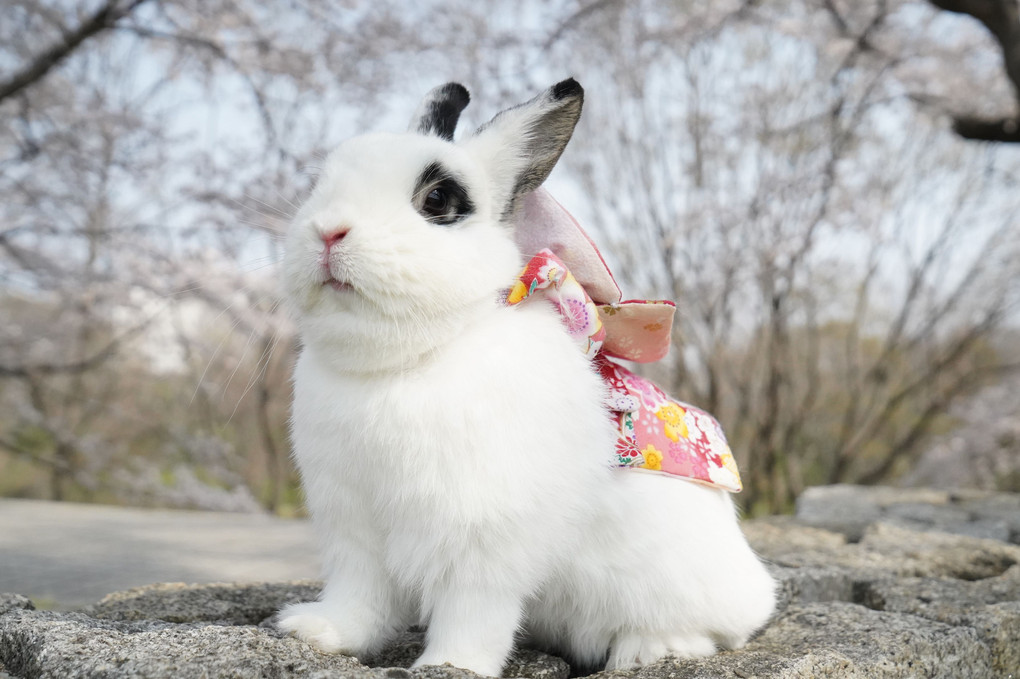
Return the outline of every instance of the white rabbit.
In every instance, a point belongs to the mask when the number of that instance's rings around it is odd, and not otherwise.
[[[453,131],[469,94],[452,82],[429,93],[407,134],[370,134],[345,141],[328,159],[318,185],[290,228],[285,259],[286,293],[298,316],[303,346],[294,374],[293,441],[309,508],[324,556],[326,584],[319,601],[288,606],[278,614],[277,626],[324,651],[369,655],[410,625],[427,625],[426,647],[416,666],[446,664],[498,677],[520,630],[535,644],[562,653],[581,665],[627,668],[668,656],[695,657],[742,645],[773,613],[775,585],[740,533],[729,493],[679,480],[609,465],[616,436],[604,405],[607,389],[550,304],[503,305],[498,298],[519,273],[524,260],[514,243],[510,223],[521,198],[543,182],[560,156],[580,115],[584,91],[568,79],[521,106],[504,111],[472,135],[454,143]]]

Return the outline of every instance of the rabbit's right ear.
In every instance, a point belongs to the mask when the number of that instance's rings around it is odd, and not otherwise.
[[[470,101],[470,96],[466,88],[460,84],[451,82],[433,89],[426,95],[412,119],[408,130],[422,134],[438,136],[448,141],[453,141],[454,132],[460,115]]]
[[[502,206],[501,219],[508,219],[515,211],[520,198],[542,184],[549,175],[565,148],[581,115],[584,94],[582,86],[572,78],[558,83],[530,101],[499,113],[465,142],[487,167],[492,178],[497,199]]]

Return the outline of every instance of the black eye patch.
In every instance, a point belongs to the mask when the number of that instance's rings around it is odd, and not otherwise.
[[[473,213],[474,207],[464,183],[453,173],[435,161],[425,167],[417,179],[412,197],[412,205],[428,222],[440,225],[451,225],[461,221]]]

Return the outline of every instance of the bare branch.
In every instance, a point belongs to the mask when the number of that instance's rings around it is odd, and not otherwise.
[[[897,454],[888,456],[874,468],[867,471],[855,481],[867,485],[880,483],[886,480],[896,464],[904,458],[917,458],[916,445],[929,432],[936,417],[944,412],[954,398],[974,387],[988,380],[990,373],[999,376],[1020,371],[1020,364],[998,364],[974,369],[958,378],[943,394],[932,400],[924,411],[915,421],[906,434],[891,446]]]
[[[31,450],[23,446],[19,445],[16,441],[6,437],[0,436],[0,448],[5,449],[17,455],[28,457],[34,462],[46,465],[51,468],[66,471],[70,471],[70,466],[67,461],[62,459]]]
[[[70,55],[86,40],[114,26],[117,21],[133,12],[136,8],[149,0],[133,0],[118,8],[118,0],[108,0],[73,31],[64,31],[64,40],[36,57],[22,69],[6,80],[0,83],[0,102],[16,94],[42,79],[55,67]]]
[[[544,47],[547,50],[555,43],[569,30],[573,28],[587,17],[613,5],[619,4],[619,0],[595,0],[592,2],[583,6],[560,23],[545,42]]]
[[[225,50],[223,46],[209,39],[197,35],[182,33],[168,33],[138,26],[132,25],[118,27],[124,31],[129,32],[144,38],[168,40],[211,52],[216,58],[230,66],[236,74],[244,80],[259,112],[262,124],[270,144],[275,143],[276,133],[272,121],[272,117],[262,91],[252,79],[249,73]]]
[[[149,325],[151,318],[146,320],[110,341],[102,348],[88,357],[78,361],[63,363],[44,363],[16,366],[0,364],[0,378],[28,378],[32,376],[63,374],[78,375],[97,367],[117,354],[122,344],[142,332]]]

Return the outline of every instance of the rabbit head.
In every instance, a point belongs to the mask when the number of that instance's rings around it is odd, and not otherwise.
[[[469,101],[467,89],[453,82],[434,89],[425,97],[406,134],[368,134],[344,141],[327,159],[316,188],[296,216],[288,234],[284,266],[286,295],[297,313],[305,346],[313,348],[340,370],[360,372],[406,368],[494,304],[500,289],[509,285],[522,263],[509,225],[522,197],[543,183],[568,143],[581,111],[584,90],[572,79],[559,83],[528,102],[500,113],[468,137],[453,141],[457,120]]]

